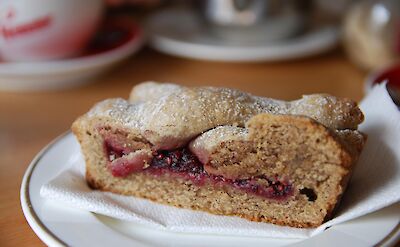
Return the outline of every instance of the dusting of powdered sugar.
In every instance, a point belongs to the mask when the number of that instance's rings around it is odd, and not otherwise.
[[[141,83],[134,87],[134,90],[131,91],[129,99],[130,102],[141,101],[149,101],[157,99],[161,97],[163,97],[173,92],[181,89],[182,88],[178,85],[170,83],[163,83],[162,86],[160,84],[155,82],[149,81],[150,82]]]
[[[130,103],[125,100],[121,98],[116,98],[112,99],[109,99],[99,102],[85,115],[89,118],[100,117],[104,117],[111,118],[114,120],[127,127],[134,128],[142,128],[142,124],[139,120],[139,113],[142,108],[142,104],[138,103]]]
[[[327,127],[334,129],[356,129],[358,125],[363,121],[363,115],[361,111],[357,106],[356,103],[348,99],[339,99],[333,96],[325,94],[315,94],[313,95],[305,95],[302,99],[291,102],[291,106],[288,113],[296,115],[303,115],[308,116],[323,124]]]
[[[293,114],[309,116],[323,123],[329,127],[336,127],[335,122],[342,122],[343,117],[347,117],[346,112],[336,106],[337,102],[335,97],[316,95],[306,96],[297,101],[289,102],[254,96],[234,89],[209,87],[187,88],[172,84],[159,84],[150,82],[136,86],[131,93],[131,102],[120,99],[112,99],[101,102],[92,109],[87,115],[89,117],[106,116],[111,118],[128,128],[135,128],[150,142],[158,147],[167,148],[176,148],[187,143],[191,139],[206,131],[213,129],[218,126],[228,126],[244,127],[246,122],[253,116],[261,113],[280,114]],[[218,128],[212,132],[222,138],[236,132],[228,132]],[[326,116],[327,112],[337,115],[332,117]],[[166,142],[171,143],[169,147]]]
[[[211,150],[218,146],[223,142],[234,141],[246,141],[248,134],[248,129],[241,127],[234,126],[228,125],[223,126],[219,126],[215,128],[205,132],[194,139],[190,144],[190,148],[195,150],[198,149],[207,150]]]

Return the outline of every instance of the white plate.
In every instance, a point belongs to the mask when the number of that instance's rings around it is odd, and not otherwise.
[[[212,33],[209,28],[205,27],[202,22],[193,11],[186,9],[166,9],[155,14],[148,19],[147,26],[150,40],[150,45],[154,48],[162,52],[173,55],[190,58],[207,60],[240,62],[261,61],[278,61],[299,58],[314,55],[328,50],[332,48],[337,44],[339,31],[333,26],[327,26],[313,29],[303,34],[289,39],[276,42],[255,41],[250,44],[247,42],[230,42]]]
[[[44,243],[51,246],[123,246],[127,245],[134,246],[241,246],[311,246],[369,246],[373,245],[386,246],[391,246],[400,240],[400,203],[368,215],[330,228],[321,234],[305,240],[295,239],[249,238],[244,237],[212,235],[184,234],[155,230],[130,222],[126,222],[80,210],[68,208],[60,204],[40,198],[40,187],[61,172],[66,166],[70,166],[79,159],[80,147],[72,133],[67,133],[54,141],[42,150],[34,159],[28,168],[23,179],[21,189],[21,203],[24,214],[30,226]]]
[[[119,16],[114,17],[108,17],[100,29],[97,35],[92,43],[86,47],[81,56],[74,58],[60,60],[37,62],[0,62],[0,90],[13,91],[23,91],[61,89],[87,83],[94,77],[105,72],[126,58],[134,53],[142,46],[144,39],[143,31],[133,20],[127,17]]]

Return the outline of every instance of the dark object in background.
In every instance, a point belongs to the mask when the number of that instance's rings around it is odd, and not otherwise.
[[[369,75],[365,82],[365,91],[368,93],[372,88],[375,84],[383,83],[386,82],[387,84],[386,86],[389,94],[391,97],[394,103],[399,107],[400,107],[400,63],[397,63],[390,66],[380,70],[374,72]]]

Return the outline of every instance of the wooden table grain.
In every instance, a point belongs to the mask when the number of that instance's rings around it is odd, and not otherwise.
[[[25,221],[20,204],[19,191],[23,175],[29,163],[38,152],[51,140],[67,130],[76,117],[84,113],[96,102],[106,98],[115,97],[127,97],[132,86],[140,82],[150,80],[165,82],[175,82],[185,85],[207,85],[233,87],[259,95],[289,100],[298,98],[303,94],[317,93],[322,92],[342,97],[348,97],[358,101],[363,97],[363,82],[365,74],[350,63],[340,49],[316,57],[294,61],[274,63],[230,63],[199,61],[183,59],[160,54],[149,49],[144,49],[120,66],[109,73],[96,79],[94,83],[78,88],[53,92],[32,92],[22,93],[0,92],[0,230],[0,246],[44,246]]]

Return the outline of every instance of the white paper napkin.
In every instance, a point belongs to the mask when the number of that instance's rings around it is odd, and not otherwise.
[[[279,226],[271,224],[252,222],[236,217],[218,216],[202,212],[175,208],[132,197],[119,195],[107,192],[93,191],[86,184],[84,177],[84,163],[82,159],[67,169],[41,188],[41,196],[48,199],[59,201],[65,205],[124,220],[136,222],[159,229],[163,229],[176,232],[233,235],[284,238],[305,238],[319,233],[328,227],[366,214],[400,201],[400,112],[387,93],[385,85],[381,84],[374,87],[370,94],[361,102],[361,108],[365,115],[365,122],[360,126],[360,130],[368,134],[368,140],[341,204],[336,217],[317,228],[311,229],[301,229]]]

